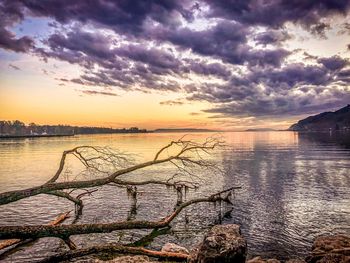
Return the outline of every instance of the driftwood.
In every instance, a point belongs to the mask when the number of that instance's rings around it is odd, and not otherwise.
[[[150,229],[163,228],[169,225],[176,216],[186,207],[193,204],[204,202],[218,202],[220,201],[231,202],[227,199],[215,194],[209,197],[194,199],[183,203],[176,208],[175,211],[160,221],[125,221],[109,223],[85,224],[57,225],[40,225],[18,226],[6,226],[0,227],[0,239],[6,239],[17,238],[22,239],[31,238],[54,237],[65,239],[72,235],[95,233],[109,233],[113,231],[119,230],[142,229]],[[231,188],[226,191],[230,191],[234,188]]]
[[[104,253],[132,254],[135,255],[144,255],[161,259],[172,261],[186,261],[189,259],[189,255],[180,253],[167,252],[157,251],[147,249],[139,247],[131,247],[125,246],[118,244],[110,244],[108,245],[96,246],[88,248],[74,250],[55,255],[43,260],[38,262],[43,263],[59,262],[62,261],[93,254]]]
[[[1,242],[0,243],[0,250],[8,247],[19,243],[25,241],[22,239],[7,239],[9,240],[5,240]],[[57,225],[61,223],[68,218],[69,218],[70,211],[69,211],[62,214],[61,214],[55,219],[48,224],[48,226],[53,226]]]
[[[41,194],[47,194],[65,198],[76,205],[76,219],[72,224],[64,225],[58,225],[65,218],[64,214],[48,225],[8,226],[0,226],[0,239],[7,239],[6,244],[12,244],[29,239],[33,240],[44,237],[54,237],[62,239],[69,246],[70,251],[55,255],[43,262],[55,262],[101,252],[111,252],[123,254],[139,254],[166,259],[177,260],[187,260],[188,256],[180,253],[169,253],[149,250],[135,245],[109,244],[85,248],[77,248],[70,238],[70,236],[94,233],[109,233],[113,231],[139,229],[149,229],[156,230],[168,227],[180,212],[188,206],[203,202],[224,202],[231,203],[229,198],[231,192],[240,187],[232,187],[209,196],[186,201],[183,200],[182,191],[191,188],[197,188],[198,184],[194,179],[198,178],[193,170],[198,168],[213,171],[219,170],[215,163],[205,160],[202,155],[207,154],[212,150],[223,145],[218,139],[210,138],[201,144],[181,139],[170,143],[159,150],[155,155],[154,159],[140,164],[133,164],[130,160],[130,156],[105,148],[89,146],[80,146],[63,152],[58,169],[51,179],[42,185],[22,190],[0,193],[0,206],[25,198]],[[118,187],[126,188],[128,194],[133,198],[132,211],[127,220],[108,223],[101,223],[81,224],[77,223],[83,208],[83,202],[82,197],[93,194],[102,185],[112,185]],[[136,214],[137,186],[159,184],[176,189],[178,194],[178,200],[173,212],[162,219],[157,221],[133,220]],[[177,172],[164,181],[158,180],[132,181],[124,179],[126,174],[149,167],[166,163],[172,164]],[[96,175],[96,179],[88,180],[59,182],[59,179],[64,170],[68,156],[76,157],[84,166],[87,173]],[[177,151],[173,154],[167,153],[173,150]],[[185,175],[191,180],[183,180]],[[75,194],[77,189],[80,194]]]

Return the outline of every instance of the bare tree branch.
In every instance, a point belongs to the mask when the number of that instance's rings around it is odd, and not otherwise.
[[[10,240],[5,240],[1,242],[0,243],[0,250],[5,248],[19,243],[23,241],[22,239],[8,239]],[[55,220],[51,221],[48,225],[57,225],[61,223],[66,219],[69,217],[70,211],[64,213],[59,215]]]
[[[189,156],[185,156],[185,154],[194,154],[197,150],[205,152],[208,150],[212,150],[223,145],[222,142],[212,139],[201,144],[189,141],[182,141],[180,140],[172,142],[157,153],[154,160],[124,168],[121,168],[113,172],[108,176],[91,180],[60,182],[57,181],[64,168],[67,155],[69,154],[73,154],[89,168],[94,167],[95,170],[101,171],[99,168],[89,163],[90,159],[83,156],[82,150],[92,149],[98,153],[106,154],[107,157],[102,160],[110,159],[125,160],[124,156],[113,153],[91,146],[80,146],[64,152],[60,162],[59,168],[53,177],[46,183],[40,186],[29,188],[28,189],[5,192],[0,194],[0,205],[7,204],[21,199],[40,194],[52,194],[51,192],[60,190],[78,188],[87,188],[100,186],[108,184],[114,181],[117,177],[151,166],[171,162],[180,161],[185,167],[188,163],[202,167],[214,167],[214,165],[201,161],[197,161]],[[172,145],[176,145],[182,147],[176,155],[172,155],[162,159],[158,159],[159,156],[164,150]],[[74,202],[73,199],[62,193],[60,197],[64,197]],[[181,171],[185,171],[185,168],[180,168],[176,165]]]
[[[81,215],[83,206],[82,196],[90,195],[99,189],[94,187],[109,185],[126,188],[128,195],[132,197],[131,209],[126,221],[118,221],[106,223],[76,224],[76,221],[67,225],[58,225],[59,221],[48,225],[0,226],[0,239],[33,240],[44,237],[54,237],[62,239],[69,246],[70,251],[55,255],[42,262],[55,262],[100,252],[111,252],[146,255],[163,259],[168,259],[184,261],[188,259],[188,255],[174,253],[154,251],[132,245],[111,244],[84,248],[78,248],[70,238],[73,235],[78,235],[96,233],[108,233],[119,230],[150,229],[154,231],[168,227],[183,209],[191,205],[204,202],[225,202],[231,204],[230,197],[231,192],[240,187],[232,187],[209,196],[194,199],[183,202],[183,188],[187,192],[188,187],[194,189],[198,187],[200,178],[196,173],[196,169],[219,170],[215,162],[206,160],[204,156],[218,147],[223,146],[223,142],[215,138],[209,138],[203,143],[198,143],[188,140],[184,140],[185,136],[180,139],[169,143],[158,151],[152,160],[137,164],[131,161],[130,156],[106,147],[90,146],[79,146],[63,152],[58,169],[51,179],[42,185],[26,189],[0,193],[0,205],[6,204],[29,197],[41,194],[46,194],[64,198],[74,203],[76,208],[76,215]],[[159,221],[134,220],[137,213],[137,186],[152,184],[176,188],[178,199],[174,211]],[[162,180],[149,179],[141,181],[126,180],[125,175],[153,166],[162,164],[170,164],[175,173]],[[68,156],[77,159],[85,170],[77,175],[93,175],[95,179],[85,180],[71,180],[63,181],[59,179],[67,165]]]
[[[64,225],[58,225],[54,226],[42,225],[16,226],[4,226],[0,227],[0,239],[8,239],[17,238],[22,239],[31,238],[56,237],[64,239],[72,235],[95,233],[109,233],[116,230],[137,229],[148,229],[163,228],[169,225],[173,220],[184,208],[193,204],[204,202],[213,202],[224,201],[230,203],[229,198],[223,198],[218,194],[214,194],[208,197],[199,198],[187,201],[181,204],[170,214],[160,221],[146,221],[142,220],[136,221],[125,221],[108,223]],[[230,192],[234,188],[231,188],[221,193]]]

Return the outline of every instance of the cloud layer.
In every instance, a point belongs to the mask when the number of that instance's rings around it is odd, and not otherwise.
[[[157,91],[178,93],[187,101],[207,101],[212,106],[204,111],[218,117],[243,116],[252,116],[258,118],[277,118],[285,116],[307,114],[342,106],[350,102],[350,69],[348,59],[339,55],[328,57],[315,57],[299,50],[291,50],[285,43],[296,36],[287,31],[288,25],[298,26],[316,38],[326,38],[326,32],[332,28],[332,18],[339,17],[344,19],[344,29],[341,33],[346,34],[348,14],[350,9],[350,0],[333,1],[329,0],[312,1],[284,0],[261,1],[257,0],[180,1],[159,1],[155,0],[143,1],[118,1],[104,0],[92,1],[78,0],[74,1],[5,0],[0,3],[0,48],[15,52],[30,53],[47,61],[54,59],[81,66],[82,71],[81,75],[63,81],[80,85],[85,95],[103,95],[116,96],[116,90],[152,92]],[[39,42],[30,34],[19,37],[10,29],[28,18],[45,18],[52,28],[52,32]],[[177,101],[166,101],[161,105],[182,105]],[[293,61],[290,57],[299,53],[299,61]]]

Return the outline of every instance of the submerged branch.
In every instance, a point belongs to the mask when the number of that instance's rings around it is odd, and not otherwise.
[[[219,195],[215,194],[208,197],[199,198],[187,201],[181,204],[170,214],[160,221],[147,221],[143,220],[133,221],[124,221],[107,223],[64,225],[58,225],[54,226],[42,225],[16,226],[4,226],[0,227],[0,239],[8,239],[17,238],[22,239],[31,238],[54,237],[65,239],[73,235],[95,233],[109,233],[116,230],[139,229],[148,229],[163,228],[169,225],[180,212],[185,208],[193,204],[204,202],[214,202],[221,201],[230,202],[227,198],[223,198]],[[226,191],[230,191],[233,189],[229,189]]]

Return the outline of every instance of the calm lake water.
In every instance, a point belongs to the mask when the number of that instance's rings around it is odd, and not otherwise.
[[[250,256],[259,255],[284,259],[290,257],[304,257],[309,250],[316,235],[328,233],[350,233],[350,158],[349,135],[344,137],[334,134],[300,134],[292,132],[234,132],[221,134],[229,146],[214,153],[214,157],[223,167],[223,174],[209,173],[198,173],[202,186],[196,191],[189,190],[186,199],[207,195],[232,186],[243,186],[234,193],[234,206],[231,213],[226,213],[230,207],[210,204],[201,204],[189,207],[175,220],[169,233],[156,237],[149,247],[159,250],[165,242],[173,242],[190,248],[201,240],[205,232],[222,218],[222,223],[239,223],[242,227],[242,232],[248,242]],[[134,154],[136,161],[150,160],[159,149],[173,139],[179,139],[182,135],[178,133],[146,134],[85,135],[68,137],[4,140],[0,140],[0,192],[19,189],[42,184],[52,177],[58,166],[62,151],[81,145],[92,145],[107,146]],[[176,202],[176,192],[163,186],[140,186],[136,214],[132,207],[125,190],[110,186],[103,186],[91,196],[83,198],[85,205],[82,216],[77,223],[100,222],[110,222],[129,218],[158,220],[171,212]],[[14,225],[48,223],[60,213],[74,209],[70,202],[52,196],[40,195],[0,207],[0,225]],[[30,262],[67,249],[60,240],[53,238],[43,238],[30,246],[24,247],[12,254],[0,257],[5,262]],[[86,246],[119,240],[126,243],[135,241],[150,232],[141,230],[136,232],[125,231],[108,234],[95,234],[72,237],[78,246]],[[172,166],[157,166],[130,175],[130,179],[141,180],[147,178],[165,179],[172,173]],[[63,180],[69,176],[75,176],[78,169],[73,161],[65,171]],[[200,141],[212,135],[208,133],[189,134],[189,138]],[[70,218],[65,223],[71,223],[74,218]]]

